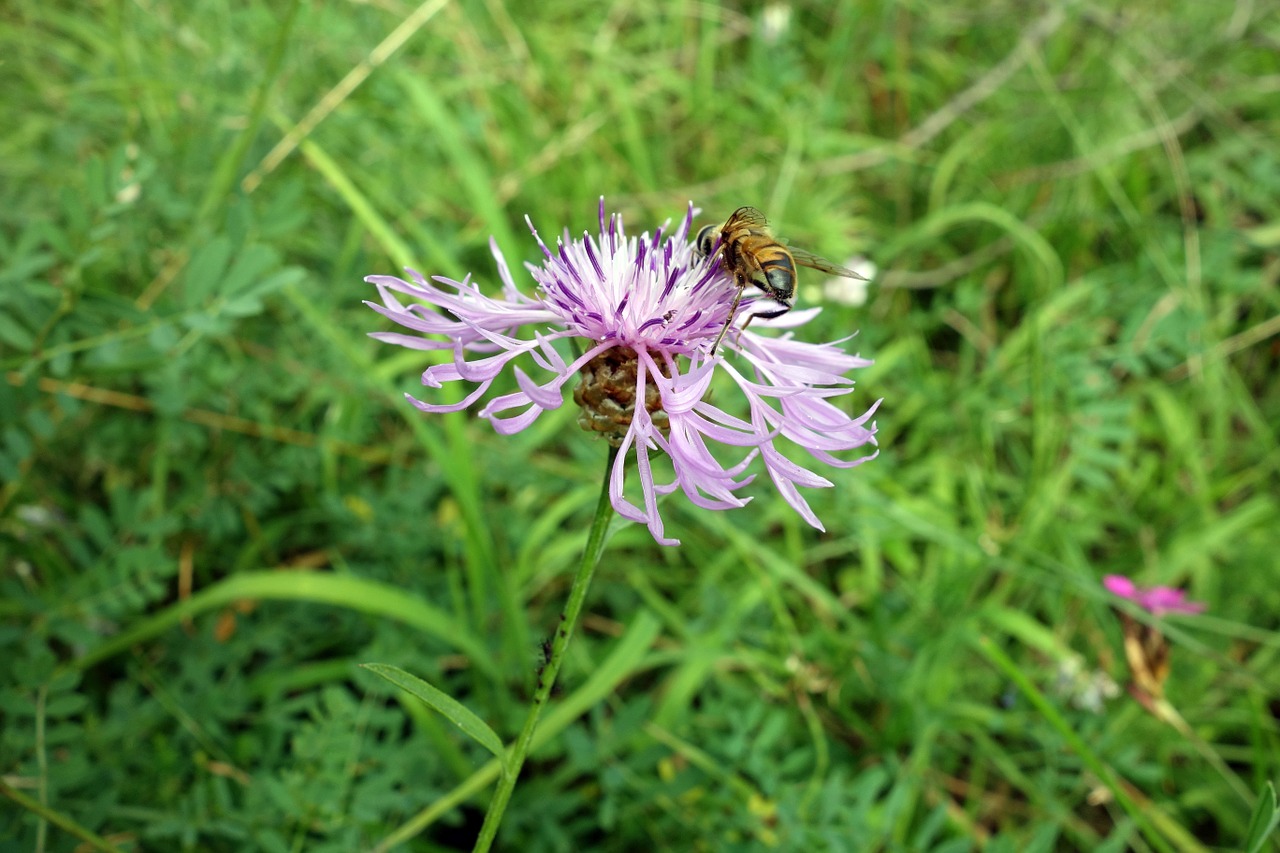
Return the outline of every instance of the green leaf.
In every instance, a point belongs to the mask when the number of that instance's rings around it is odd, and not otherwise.
[[[231,260],[233,248],[229,240],[223,237],[217,237],[202,245],[195,253],[188,267],[186,277],[186,294],[191,305],[199,305],[217,294]]]
[[[1258,247],[1266,249],[1280,245],[1280,221],[1276,221],[1243,231],[1245,238]]]
[[[6,314],[0,314],[0,343],[8,344],[23,352],[30,351],[34,345],[34,338],[23,326]]]
[[[1257,853],[1261,851],[1267,840],[1280,823],[1280,814],[1277,810],[1277,801],[1276,792],[1273,784],[1269,782],[1259,795],[1257,805],[1252,816],[1244,848],[1247,853]]]
[[[243,248],[234,259],[218,287],[218,291],[225,295],[238,294],[249,289],[270,270],[279,264],[279,255],[265,245],[251,245]]]
[[[1028,614],[1006,607],[992,606],[984,609],[983,616],[996,626],[1029,647],[1034,648],[1056,660],[1062,660],[1073,654],[1051,630]]]
[[[647,611],[641,611],[619,641],[584,684],[548,712],[534,732],[531,755],[553,738],[559,735],[580,716],[610,695],[622,681],[649,667],[644,657],[662,629],[657,617]],[[460,803],[477,794],[499,777],[506,762],[501,760],[489,761],[446,794],[437,799],[373,848],[374,852],[389,850],[415,836]]]
[[[504,748],[500,738],[485,722],[458,701],[421,679],[391,665],[376,663],[360,665],[420,699],[450,720],[469,736],[487,749],[500,759],[504,759]]]
[[[244,572],[209,586],[205,590],[140,621],[87,652],[74,663],[82,669],[154,637],[194,615],[244,599],[263,599],[320,603],[342,607],[374,616],[395,619],[442,640],[466,654],[478,669],[491,676],[498,675],[498,668],[482,642],[465,626],[446,613],[414,595],[392,585],[353,576],[317,572],[270,571],[266,572]],[[99,510],[96,515],[85,513],[80,524],[96,521],[102,529],[98,535],[109,535],[111,529]]]

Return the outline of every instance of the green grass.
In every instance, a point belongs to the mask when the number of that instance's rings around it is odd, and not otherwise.
[[[1280,157],[1280,15],[1273,3],[1096,5],[803,3],[722,7],[706,3],[426,3],[14,3],[0,21],[0,651],[0,848],[19,850],[469,850],[499,770],[495,758],[445,718],[358,666],[382,661],[444,689],[508,744],[518,731],[589,526],[606,449],[577,428],[571,406],[506,439],[471,414],[424,416],[405,403],[427,359],[365,338],[389,326],[360,303],[374,294],[361,277],[402,267],[496,284],[490,234],[513,263],[538,258],[524,214],[546,235],[591,228],[601,193],[637,232],[681,214],[690,198],[712,218],[755,203],[798,243],[838,260],[864,252],[881,267],[864,307],[829,306],[804,332],[815,341],[860,332],[850,345],[877,363],[858,374],[857,412],[879,397],[880,458],[807,495],[828,531],[812,531],[761,481],[745,510],[707,514],[676,495],[662,507],[678,549],[657,548],[644,528],[618,522],[499,840],[509,850],[1243,850],[1256,800],[1280,774]],[[1109,572],[1187,588],[1210,612],[1169,622],[1173,668],[1165,691],[1186,729],[1160,721],[1123,693],[1091,710],[1061,688],[1068,666],[1127,682],[1119,624],[1098,581]],[[778,8],[790,11],[781,35],[763,27]],[[799,298],[819,300],[812,275]]]

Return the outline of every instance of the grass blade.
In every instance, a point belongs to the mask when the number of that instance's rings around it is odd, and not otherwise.
[[[545,716],[533,737],[533,752],[559,734],[582,714],[609,695],[621,681],[643,668],[647,651],[660,632],[661,625],[657,617],[647,611],[641,611],[631,627],[586,683]],[[489,761],[471,776],[417,814],[373,848],[373,853],[383,853],[415,837],[458,805],[481,791],[500,775],[502,764],[499,760]]]
[[[127,630],[111,638],[75,661],[76,668],[87,668],[136,644],[155,637],[189,617],[245,599],[268,599],[322,603],[343,606],[372,615],[396,619],[439,639],[467,654],[479,670],[496,677],[498,669],[481,642],[452,617],[405,590],[388,584],[353,576],[291,571],[242,573],[215,584],[195,595],[135,624]]]
[[[474,713],[447,694],[423,680],[397,667],[379,663],[369,663],[360,665],[420,699],[458,726],[463,732],[501,759],[504,753],[502,741],[494,731]]]
[[[1258,798],[1258,802],[1252,817],[1244,848],[1249,853],[1259,853],[1264,847],[1268,839],[1280,823],[1280,813],[1277,809],[1276,791],[1273,785],[1269,782]]]

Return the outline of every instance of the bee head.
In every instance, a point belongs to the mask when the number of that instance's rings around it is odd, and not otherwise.
[[[704,259],[710,256],[716,240],[717,225],[706,225],[699,230],[695,238],[695,250],[699,257]]]

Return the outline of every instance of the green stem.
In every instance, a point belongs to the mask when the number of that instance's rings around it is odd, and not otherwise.
[[[102,853],[123,853],[119,848],[74,821],[68,817],[14,788],[0,779],[0,796],[7,797],[19,805],[83,841]]]
[[[597,508],[579,568],[576,574],[544,668],[541,673],[529,712],[517,739],[507,755],[506,763],[472,853],[486,853],[491,847],[531,745],[540,715],[548,700],[581,611],[597,564],[603,550],[605,533],[614,511],[609,498],[609,476],[617,455],[617,449],[610,447]]]
[[[1091,747],[1009,656],[988,637],[980,635],[976,642],[977,649],[1012,681],[1042,716],[1110,792],[1121,807],[1135,823],[1151,847],[1163,853],[1173,853],[1173,849],[1154,824],[1159,823],[1166,832],[1182,832],[1175,822],[1166,818],[1159,809],[1148,804],[1138,805],[1119,776]],[[1177,850],[1205,850],[1193,840],[1182,838]]]

